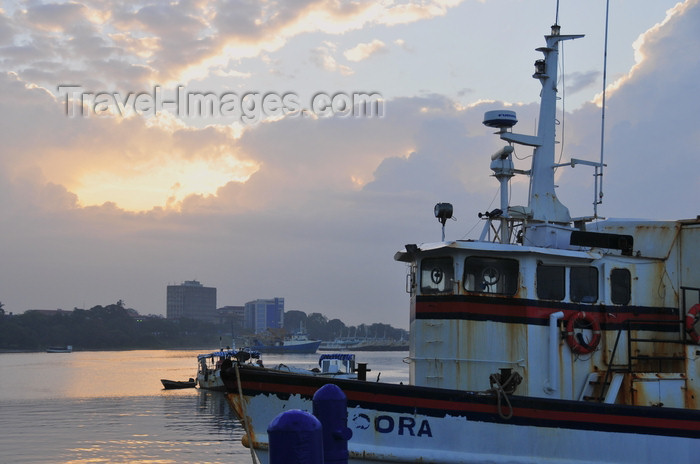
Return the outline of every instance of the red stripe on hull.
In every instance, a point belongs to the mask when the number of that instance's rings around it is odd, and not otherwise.
[[[489,303],[487,298],[482,298],[477,301],[462,301],[446,296],[444,301],[437,301],[437,298],[427,301],[417,301],[415,305],[415,319],[430,319],[432,315],[440,319],[451,318],[456,320],[465,319],[487,320],[492,319],[526,319],[532,322],[547,323],[551,312],[563,311],[565,320],[581,311],[589,313],[601,324],[610,324],[619,325],[628,322],[638,323],[653,322],[659,324],[679,324],[679,317],[674,308],[657,308],[658,312],[651,308],[647,308],[643,311],[637,308],[623,307],[602,307],[598,306],[563,304],[559,307],[551,306],[546,307],[534,305],[528,301],[521,304],[513,303],[518,300],[509,300],[509,303],[503,303],[501,298]]]

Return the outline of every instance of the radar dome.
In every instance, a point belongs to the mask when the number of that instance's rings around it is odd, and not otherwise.
[[[484,116],[483,124],[489,127],[498,128],[509,128],[513,126],[518,122],[515,111],[505,110],[493,110],[491,111],[487,111]]]

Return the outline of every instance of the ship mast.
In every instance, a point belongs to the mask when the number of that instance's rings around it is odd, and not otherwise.
[[[554,176],[555,158],[557,80],[559,42],[583,37],[583,35],[560,35],[560,26],[555,24],[551,30],[551,35],[545,36],[547,46],[536,49],[544,54],[544,59],[536,60],[534,78],[540,80],[542,86],[540,107],[537,132],[536,136],[513,133],[502,128],[499,134],[501,139],[511,143],[534,147],[532,166],[530,173],[530,193],[528,207],[530,216],[527,227],[531,229],[527,242],[531,245],[547,246],[552,238],[552,231],[560,230],[570,224],[571,218],[568,208],[561,203],[555,193]]]

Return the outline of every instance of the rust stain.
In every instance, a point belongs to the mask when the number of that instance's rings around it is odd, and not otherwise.
[[[249,441],[253,443],[254,447],[258,448],[259,444],[257,440],[256,441],[255,433],[253,428],[250,424],[252,423],[252,419],[250,416],[246,416],[246,421],[247,425],[246,430],[246,436],[248,437]]]
[[[252,424],[252,418],[249,416],[244,414],[245,409],[242,403],[247,403],[246,399],[241,397],[236,393],[227,393],[226,397],[234,412],[239,419],[243,423],[245,432],[241,440],[244,447],[249,448],[251,441],[255,448],[259,448],[259,444],[256,439],[254,431],[249,424]],[[243,420],[244,416],[246,420]]]

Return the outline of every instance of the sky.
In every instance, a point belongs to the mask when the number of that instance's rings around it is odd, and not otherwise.
[[[318,312],[351,325],[380,322],[408,329],[410,300],[405,292],[406,267],[392,258],[405,244],[440,241],[441,229],[432,212],[436,202],[452,202],[456,220],[446,223],[446,239],[477,238],[483,225],[476,214],[498,207],[498,184],[489,171],[490,155],[504,144],[482,123],[484,111],[504,108],[518,112],[517,133],[533,133],[536,124],[540,83],[531,77],[549,28],[557,20],[563,34],[587,35],[563,44],[560,67],[558,144],[564,163],[573,157],[597,162],[601,155],[601,109],[606,1],[549,0],[403,0],[361,1],[328,0],[131,2],[88,0],[75,2],[3,1],[0,8],[0,299],[6,311],[20,313],[28,309],[85,308],[122,301],[142,314],[165,314],[166,286],[193,279],[218,289],[218,306],[237,305],[259,298],[285,297],[286,310]],[[603,195],[599,216],[686,220],[700,214],[697,200],[700,183],[698,109],[700,102],[700,0],[612,0],[609,16]],[[574,217],[593,214],[593,170],[579,166],[557,170],[558,195]],[[527,178],[512,180],[513,204],[526,204]],[[529,151],[520,148],[516,168],[529,169]]]

